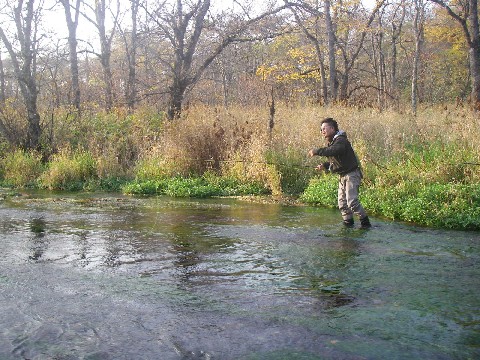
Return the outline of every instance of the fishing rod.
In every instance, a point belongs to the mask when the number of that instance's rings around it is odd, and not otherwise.
[[[280,163],[271,162],[259,161],[235,160],[216,160],[210,159],[212,160],[202,160],[205,162],[209,163],[213,163],[217,162],[220,163],[245,163],[252,164],[267,165],[271,165],[287,167],[302,168],[307,168],[314,169],[315,167],[316,166],[306,164],[292,163],[294,164]],[[202,159],[197,159],[200,160]]]
[[[206,159],[184,158],[184,160],[188,161],[192,161],[205,162],[208,166],[208,164],[212,165],[216,163],[243,163],[263,165],[271,165],[283,167],[297,168],[310,169],[315,169],[317,165],[311,165],[303,163],[279,163],[263,161],[234,160],[224,160]],[[388,167],[380,164],[372,159],[368,159],[371,163],[380,168],[388,170]],[[458,164],[465,165],[480,166],[480,163],[472,162],[462,162]],[[412,159],[408,158],[407,160],[420,171],[420,168]],[[171,160],[177,160],[172,158]]]

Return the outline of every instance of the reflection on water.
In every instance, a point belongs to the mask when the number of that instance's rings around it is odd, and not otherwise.
[[[44,237],[45,233],[46,224],[43,218],[41,217],[39,218],[34,218],[29,222],[29,226],[31,231],[34,235],[32,239],[32,245],[31,247],[32,255],[29,256],[29,259],[36,261],[38,261],[41,257],[48,245],[47,241]]]
[[[266,204],[253,204],[230,199],[198,200],[159,198],[134,198],[86,195],[54,197],[50,194],[33,194],[0,202],[0,304],[1,308],[0,359],[347,359],[475,358],[480,356],[480,272],[479,268],[480,234],[426,229],[376,219],[374,228],[368,231],[341,228],[336,210]]]

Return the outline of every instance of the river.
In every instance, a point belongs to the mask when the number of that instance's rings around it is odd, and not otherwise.
[[[373,228],[368,230],[342,228],[338,212],[332,209],[255,203],[234,199],[177,199],[162,197],[138,198],[112,194],[63,194],[34,192],[4,197],[0,204],[0,359],[60,360],[141,359],[243,359],[480,359],[480,233],[432,229],[373,218]]]

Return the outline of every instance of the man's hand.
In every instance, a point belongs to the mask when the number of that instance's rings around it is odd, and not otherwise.
[[[325,169],[323,164],[318,164],[320,165],[317,165],[315,169],[319,171],[320,171]]]
[[[311,149],[308,154],[311,158],[312,157],[316,154],[314,154],[314,150],[312,149]]]

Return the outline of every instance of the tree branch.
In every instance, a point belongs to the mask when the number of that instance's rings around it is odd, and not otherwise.
[[[467,42],[470,48],[474,46],[472,40],[471,35],[468,28],[467,19],[462,17],[453,11],[453,10],[445,1],[441,0],[427,0],[434,3],[440,6],[446,10],[450,16],[460,23],[466,37]]]

